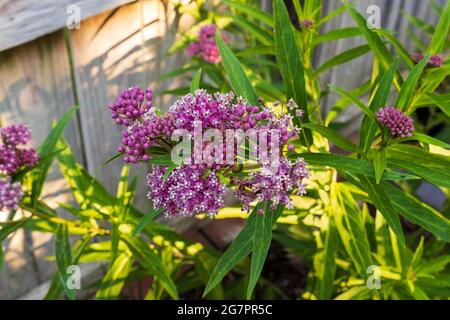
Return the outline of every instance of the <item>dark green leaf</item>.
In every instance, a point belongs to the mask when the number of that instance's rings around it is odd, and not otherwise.
[[[351,152],[358,152],[359,148],[350,141],[344,138],[332,129],[328,127],[318,125],[311,123],[305,123],[303,126],[317,132],[340,148]]]
[[[150,208],[146,215],[139,221],[139,223],[135,229],[132,234],[132,238],[133,238],[143,230],[147,224],[151,222],[155,217],[162,213],[163,210],[161,209],[155,210],[157,209]]]
[[[196,90],[200,88],[200,84],[202,72],[202,70],[201,68],[197,70],[192,79],[190,86],[190,91],[191,93],[195,93]]]
[[[289,15],[283,0],[274,0],[273,5],[275,28],[275,48],[277,60],[286,90],[286,97],[288,100],[292,98],[304,112],[304,122],[309,122],[307,102],[307,97],[305,84],[304,69],[301,54],[297,46]],[[301,127],[300,119],[295,115],[295,110],[291,110],[294,125]],[[305,130],[306,142],[309,146],[311,143],[311,133]]]
[[[269,249],[272,237],[272,223],[273,213],[270,209],[267,203],[265,203],[264,216],[256,216],[256,222],[254,230],[253,243],[253,249],[251,265],[248,288],[247,289],[247,299],[251,299],[252,293],[256,285],[263,268]]]
[[[383,188],[381,186],[377,185],[374,179],[369,177],[359,176],[366,189],[367,193],[374,205],[380,212],[393,231],[399,239],[400,243],[404,248],[405,245],[405,240],[399,217],[397,212]]]
[[[73,288],[69,288],[68,284],[69,276],[67,268],[72,264],[72,253],[69,239],[69,235],[67,225],[61,224],[58,228],[57,232],[55,236],[55,253],[57,269],[59,274],[59,278],[62,286],[68,298],[72,300],[75,299],[75,292]]]

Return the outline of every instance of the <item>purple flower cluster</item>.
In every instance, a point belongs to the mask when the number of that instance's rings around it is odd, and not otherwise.
[[[34,149],[25,149],[19,148],[20,145],[24,145],[31,140],[31,132],[27,126],[13,124],[13,125],[0,129],[0,136],[3,143],[0,147],[0,174],[7,174],[9,175],[15,173],[21,166],[27,166],[27,167],[36,165],[39,159],[37,154]]]
[[[393,107],[389,106],[384,108],[380,108],[376,115],[377,115],[377,120],[383,125],[389,129],[391,136],[396,137],[410,137],[414,129],[413,119],[409,117],[399,110]]]
[[[10,210],[17,209],[20,201],[23,194],[21,184],[18,182],[12,182],[10,176],[5,178],[0,178],[0,211],[5,210]]]
[[[215,41],[216,26],[213,24],[202,26],[199,32],[198,40],[190,44],[187,51],[188,55],[192,57],[197,56],[209,63],[214,64],[219,63],[221,59],[220,60],[219,50],[217,45]]]
[[[278,116],[269,109],[256,106],[248,105],[244,99],[239,98],[234,102],[235,98],[234,93],[221,94],[219,93],[212,95],[203,90],[198,90],[193,94],[187,94],[170,107],[170,112],[175,120],[174,124],[176,129],[186,129],[191,135],[195,135],[195,123],[201,123],[203,129],[218,129],[225,137],[227,129],[237,130],[242,129],[244,133],[249,133],[252,129],[256,135],[259,132],[267,131],[267,138],[269,147],[278,147],[282,148],[290,139],[297,136],[297,129],[291,125],[291,116],[285,114]],[[229,165],[233,165],[235,159],[226,159],[227,149],[226,140],[221,143],[217,143],[223,151],[222,156],[218,158],[214,158],[208,155],[203,159],[207,164],[208,168],[213,168],[220,170],[225,162]],[[208,145],[204,142],[202,146],[194,145],[194,153],[193,158],[200,159]],[[267,159],[270,155],[265,149],[257,150],[261,160]],[[279,135],[277,142],[271,130],[278,131]],[[236,140],[233,152],[237,155],[238,142]]]
[[[242,209],[246,211],[250,211],[250,204],[256,201],[258,202],[269,201],[273,210],[279,203],[288,208],[293,207],[290,197],[291,191],[297,189],[296,194],[301,196],[306,193],[304,180],[310,176],[306,167],[307,165],[303,158],[298,158],[296,162],[292,163],[284,157],[280,157],[278,168],[275,172],[268,165],[264,165],[259,172],[252,172],[248,177],[240,179],[233,177],[231,183],[238,187],[234,194],[241,200],[243,205]]]
[[[147,176],[147,180],[149,189],[148,198],[152,199],[154,208],[157,209],[164,209],[165,215],[170,217],[179,216],[193,216],[202,213],[206,213],[211,216],[215,215],[224,204],[225,185],[221,183],[216,173],[212,171],[205,177],[205,170],[201,169],[196,166],[183,166],[174,170],[165,180],[163,178],[167,168],[159,166],[155,166]]]
[[[212,128],[224,138],[231,129],[233,133],[239,130],[244,133],[244,140],[251,136],[250,132],[265,132],[268,149],[261,149],[258,143],[257,154],[262,164],[262,169],[241,180],[231,178],[231,185],[239,187],[236,194],[242,201],[246,211],[253,201],[271,201],[273,206],[279,203],[288,206],[292,205],[288,196],[295,187],[301,195],[305,192],[303,181],[308,175],[305,162],[301,159],[293,164],[280,154],[290,139],[298,136],[298,128],[292,127],[292,116],[284,114],[277,115],[271,110],[262,106],[249,105],[242,97],[235,99],[234,92],[210,94],[203,90],[198,90],[193,94],[187,94],[173,104],[164,116],[157,115],[153,109],[148,109],[141,115],[135,117],[121,116],[120,119],[126,119],[128,124],[122,135],[121,147],[117,150],[124,154],[124,161],[130,163],[145,162],[150,160],[152,147],[157,146],[172,149],[171,137],[174,130],[180,130],[195,140],[198,129],[201,136]],[[225,184],[220,181],[217,175],[232,172],[236,166],[238,150],[242,141],[232,140],[232,158],[228,159],[229,152],[226,138],[224,142],[213,142],[217,148],[209,149],[209,144],[201,139],[201,143],[194,142],[194,151],[189,160],[164,177],[167,167],[155,165],[146,178],[149,189],[148,198],[152,200],[155,209],[163,209],[167,216],[191,216],[203,213],[214,215],[224,204]],[[280,162],[274,171],[273,164],[278,158]],[[114,104],[115,112],[124,113]],[[289,102],[289,108],[296,107],[295,103]],[[288,150],[293,151],[293,145],[288,145]],[[217,156],[216,149],[224,151]],[[200,163],[195,159],[200,157]],[[271,174],[265,172],[271,169]],[[113,112],[113,118],[117,118]],[[272,152],[276,152],[274,158]]]
[[[112,118],[115,119],[116,123],[120,125],[128,126],[134,121],[143,116],[152,106],[152,92],[148,87],[145,91],[137,86],[133,87],[125,90],[120,94],[115,103],[110,104],[108,107],[111,110]]]
[[[444,59],[443,60],[443,55],[437,54],[439,55],[432,55],[429,59],[426,66],[435,68],[439,67],[442,67]],[[420,53],[413,53],[412,56],[413,61],[417,64],[418,63],[422,60],[424,59],[424,55]]]

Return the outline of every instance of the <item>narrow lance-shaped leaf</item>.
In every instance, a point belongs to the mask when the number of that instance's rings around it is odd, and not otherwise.
[[[399,95],[395,104],[396,108],[402,111],[408,111],[410,108],[410,104],[413,98],[414,93],[418,84],[419,79],[428,61],[428,57],[426,57],[421,61],[413,68],[402,86],[400,90]]]
[[[341,136],[336,132],[332,129],[328,127],[318,125],[311,123],[305,123],[303,126],[317,132],[329,140],[337,146],[342,149],[345,150],[352,152],[356,152],[358,151],[358,147],[350,141]]]
[[[336,268],[336,258],[338,246],[338,241],[336,228],[334,220],[333,218],[329,223],[328,230],[326,230],[325,241],[323,250],[314,256],[314,265],[317,276],[316,288],[315,289],[318,299],[322,300],[331,299],[333,291],[333,284]]]
[[[59,278],[62,286],[68,298],[72,300],[75,299],[75,293],[74,288],[70,287],[68,283],[69,279],[68,266],[72,265],[72,261],[71,246],[70,246],[68,229],[67,225],[61,224],[58,228],[55,238],[55,253],[57,269],[59,274]]]
[[[163,210],[161,209],[155,210],[157,209],[151,208],[149,210],[139,222],[139,223],[133,232],[132,235],[133,238],[143,230],[147,224],[151,223],[152,220],[157,216],[162,213]]]
[[[367,190],[368,195],[376,208],[380,211],[384,218],[398,238],[400,243],[404,248],[405,244],[405,240],[399,217],[397,212],[391,203],[389,198],[384,190],[381,186],[377,185],[374,179],[369,177],[364,176],[360,176],[361,181],[365,186]]]
[[[350,3],[345,3],[346,8],[350,13],[353,19],[356,23],[362,34],[366,39],[367,42],[375,56],[380,62],[384,70],[388,70],[394,61],[389,51],[383,42],[374,30],[369,29],[367,25],[367,19],[360,14]],[[400,74],[396,71],[395,78],[395,83],[397,88],[401,88],[402,80]]]
[[[40,147],[39,147],[37,151],[40,157],[45,157],[46,158],[45,162],[39,164],[39,167],[33,171],[33,181],[31,199],[32,197],[32,205],[34,206],[36,202],[42,191],[43,185],[53,160],[56,155],[52,157],[46,157],[47,155],[54,152],[56,148],[56,144],[62,136],[67,125],[75,113],[79,106],[72,106],[66,113],[58,122],[53,128],[52,130]]]
[[[109,268],[100,285],[100,289],[98,290],[96,295],[96,299],[117,299],[121,292],[126,279],[131,270],[133,261],[128,252],[121,252],[115,259]]]
[[[171,297],[178,300],[178,293],[177,288],[174,283],[167,268],[163,264],[160,257],[154,252],[150,248],[148,244],[138,237],[132,238],[124,237],[123,239],[133,253],[138,262],[145,268],[149,270],[152,274],[156,276],[158,280]]]
[[[222,62],[223,65],[230,80],[232,87],[236,94],[242,96],[246,99],[249,104],[256,105],[257,103],[257,98],[256,94],[239,61],[235,56],[231,50],[225,43],[222,38],[221,34],[218,31],[216,34],[216,40],[219,50]]]
[[[447,41],[450,27],[450,1],[447,1],[444,9],[441,15],[429,45],[427,49],[427,54],[436,54],[440,53],[443,49],[446,41]]]
[[[380,108],[385,107],[392,85],[394,74],[397,69],[397,64],[393,63],[389,68],[387,72],[383,75],[380,81],[373,98],[369,104],[369,108],[374,114]],[[370,147],[376,133],[377,127],[376,119],[372,119],[371,117],[364,116],[361,126],[360,139],[360,146],[363,150],[364,153],[366,153]]]
[[[333,57],[321,65],[316,71],[318,75],[322,73],[335,66],[343,64],[356,58],[361,56],[370,51],[370,47],[367,45],[360,45],[362,46],[355,47],[347,50]]]
[[[248,288],[247,289],[247,299],[251,299],[252,293],[257,283],[259,277],[262,271],[265,260],[267,256],[271,241],[272,237],[272,218],[273,214],[272,210],[270,210],[269,206],[266,202],[264,205],[265,206],[264,215],[256,217],[256,224],[254,229],[253,244],[253,249],[251,265]]]
[[[373,156],[373,161],[375,172],[376,183],[379,184],[381,180],[384,171],[386,167],[386,153],[384,149],[378,149],[380,150],[375,150]]]
[[[286,97],[288,100],[292,98],[304,112],[303,122],[309,122],[305,81],[304,70],[301,53],[299,48],[296,44],[295,38],[290,21],[289,15],[283,0],[274,0],[273,5],[275,28],[275,48],[277,60],[286,90]],[[294,109],[292,113],[294,125],[301,127],[301,122],[298,116],[296,116]],[[307,129],[305,132],[307,145],[311,144],[311,133]]]
[[[266,12],[254,6],[248,5],[244,3],[238,1],[222,0],[222,2],[237,9],[242,12],[247,14],[252,17],[272,27],[273,27],[274,23],[272,16]]]
[[[192,79],[190,86],[190,93],[194,93],[196,90],[200,88],[200,84],[201,78],[202,70],[201,68],[197,70]]]

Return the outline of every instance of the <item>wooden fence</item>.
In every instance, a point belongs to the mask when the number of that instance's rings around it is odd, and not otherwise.
[[[177,86],[177,81],[157,83],[156,79],[165,73],[182,65],[185,61],[184,55],[166,56],[167,50],[173,42],[177,31],[182,31],[194,22],[187,16],[177,17],[169,0],[111,0],[107,1],[95,0],[2,0],[0,4],[0,117],[3,125],[11,123],[26,123],[33,129],[33,145],[37,146],[49,132],[52,122],[57,119],[74,104],[79,104],[81,108],[67,130],[66,136],[77,158],[92,174],[114,153],[120,137],[119,130],[112,122],[105,106],[114,99],[120,90],[136,84],[145,86],[149,85],[158,90]],[[53,269],[52,263],[47,262],[42,258],[52,253],[50,237],[20,230],[5,241],[5,263],[0,274],[0,299],[16,298],[49,279]],[[361,0],[356,4],[363,14],[369,5],[375,4],[381,7],[382,27],[395,30],[399,39],[413,52],[414,48],[406,32],[408,22],[403,11],[432,23],[436,23],[437,17],[427,1],[411,0]],[[322,83],[337,83],[341,86],[351,88],[359,85],[369,77],[372,58],[369,54],[337,68],[322,76]],[[319,65],[338,53],[365,42],[360,38],[351,38],[326,45],[319,49],[314,59],[315,65]],[[45,194],[51,204],[67,200],[67,186],[55,169],[46,185]],[[98,173],[97,177],[113,192],[119,175],[121,164],[117,161]],[[70,30],[64,29],[68,17],[67,8],[71,5],[78,5],[83,20],[79,29]],[[352,19],[344,13],[326,25],[324,31],[353,25]],[[144,179],[140,179],[139,207],[146,207]],[[341,4],[338,0],[324,1],[324,11],[329,12]],[[337,97],[331,95],[322,101],[325,108],[329,108]],[[167,106],[169,98],[157,98],[156,105]],[[271,9],[271,1],[262,1],[262,7]],[[145,176],[145,167],[135,170],[139,175]],[[356,113],[350,110],[346,117],[353,117]],[[438,0],[441,6],[447,0]]]

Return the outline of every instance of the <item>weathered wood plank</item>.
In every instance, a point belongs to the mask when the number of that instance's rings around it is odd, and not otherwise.
[[[60,118],[75,102],[70,75],[70,67],[63,32],[59,31],[29,43],[0,53],[0,116],[3,126],[12,123],[25,123],[31,128],[33,133],[32,146],[37,147],[49,133],[53,122]],[[52,254],[52,245],[51,236],[22,230],[12,235],[3,243],[6,248],[5,253],[5,263],[0,274],[0,299],[10,299],[18,297],[49,278],[54,269],[54,264],[43,260],[45,256]],[[43,190],[43,194],[49,204],[56,207],[58,202],[70,201],[68,186],[55,166],[52,170]],[[83,151],[81,145],[81,136],[76,118],[67,127],[66,136],[78,161],[83,161]],[[4,219],[6,215],[0,214],[0,220]]]
[[[83,20],[90,17],[105,11],[136,0],[110,0],[106,1],[102,0],[41,0],[37,1],[29,0],[0,0],[0,51],[11,48],[30,41],[44,35],[65,27],[68,20],[75,11],[68,10],[69,6],[74,5],[78,6],[81,20]]]
[[[110,113],[106,107],[108,103],[114,101],[122,89],[135,85],[156,88],[155,80],[170,68],[175,68],[183,63],[183,59],[173,60],[177,57],[166,60],[162,59],[172,42],[171,31],[173,20],[173,11],[166,11],[161,2],[154,0],[125,5],[112,14],[107,12],[86,20],[80,30],[74,30],[71,35],[74,66],[80,104],[81,123],[85,139],[86,155],[89,170],[92,174],[109,158],[115,154],[120,141],[120,132],[123,128],[114,124],[110,117]],[[98,173],[97,177],[109,187],[113,193],[123,164],[120,160],[116,160]],[[140,165],[135,168],[134,172],[140,176],[137,198],[139,207],[146,207],[150,204],[146,197],[147,189],[145,185],[146,166]],[[166,100],[157,99],[155,104],[159,106]],[[158,88],[164,85],[159,83]]]

